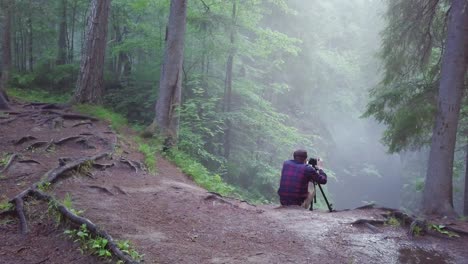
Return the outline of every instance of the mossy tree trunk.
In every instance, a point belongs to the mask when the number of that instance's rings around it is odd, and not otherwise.
[[[0,81],[0,110],[5,110],[9,109],[8,98],[5,91],[7,85],[9,81],[11,65],[11,15],[13,3],[11,0],[4,0],[1,6],[3,10],[4,20],[3,25],[2,48],[2,71]]]

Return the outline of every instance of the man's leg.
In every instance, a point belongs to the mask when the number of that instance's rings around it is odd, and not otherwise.
[[[302,204],[301,206],[305,208],[305,209],[309,209],[310,207],[310,205],[313,200],[315,193],[315,187],[313,187],[309,192],[306,198]]]

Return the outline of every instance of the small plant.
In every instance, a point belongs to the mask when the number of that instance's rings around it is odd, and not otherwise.
[[[395,217],[391,216],[393,217],[391,217],[386,221],[386,225],[388,225],[396,227],[401,225],[400,221]]]
[[[91,169],[92,169],[93,161],[87,161],[83,163],[78,166],[77,171],[81,174],[85,174],[85,175],[89,173],[90,173]]]
[[[430,224],[429,227],[429,228],[438,232],[442,234],[446,235],[450,237],[460,237],[459,235],[454,232],[446,230],[445,229],[445,225]]]
[[[131,256],[134,260],[139,261],[143,260],[144,254],[140,254],[134,249],[132,247],[129,241],[127,240],[123,241],[117,241],[117,246],[122,252],[127,254]],[[117,263],[119,263],[118,261]]]
[[[417,226],[414,226],[413,230],[413,234],[416,236],[420,236],[422,232],[423,229],[419,226],[415,225]]]
[[[81,210],[77,210],[73,208],[72,199],[70,194],[68,193],[67,192],[63,201],[63,205],[74,214],[78,216],[82,214],[85,211]]]
[[[93,254],[97,255],[100,257],[102,257],[107,258],[112,256],[111,252],[106,248],[108,241],[107,239],[100,237],[98,237],[94,239],[90,239],[90,241],[88,242],[90,245],[90,247],[93,252]]]
[[[38,187],[39,190],[45,192],[49,190],[50,190],[51,184],[50,182],[43,182],[39,183],[37,187]]]
[[[160,147],[158,143],[154,140],[153,140],[148,143],[143,142],[143,139],[139,137],[135,137],[135,140],[138,144],[139,149],[138,150],[143,154],[145,158],[144,161],[145,165],[148,169],[149,172],[154,173],[156,172],[156,153],[159,152]]]
[[[11,155],[7,153],[3,153],[0,158],[0,167],[2,167],[6,166]]]
[[[0,211],[8,211],[13,209],[14,208],[13,204],[9,203],[9,201],[5,198],[4,200],[0,202]]]

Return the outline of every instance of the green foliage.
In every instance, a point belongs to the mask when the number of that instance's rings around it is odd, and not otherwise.
[[[52,183],[43,181],[41,182],[37,185],[37,188],[41,191],[46,192],[50,189],[51,185],[51,184]]]
[[[388,218],[386,222],[384,223],[387,225],[394,226],[392,227],[397,227],[401,225],[400,220],[395,217],[391,216],[393,217]]]
[[[4,211],[8,211],[13,209],[14,207],[14,205],[9,202],[8,199],[4,199],[0,200],[0,212]]]
[[[431,229],[440,233],[448,236],[449,237],[461,237],[456,233],[451,231],[445,230],[445,225],[430,224],[429,227]]]
[[[13,87],[17,87],[23,89],[29,89],[33,88],[38,89],[52,91],[56,93],[62,93],[71,92],[74,86],[78,73],[78,64],[71,64],[59,65],[52,67],[46,64],[36,67],[35,71],[23,73],[21,72],[17,72],[12,75],[10,85]]]
[[[82,224],[78,229],[68,229],[63,232],[71,238],[76,242],[80,243],[80,251],[83,253],[89,250],[93,254],[103,258],[108,258],[109,260],[112,256],[111,252],[107,249],[108,243],[107,239],[100,237],[95,237],[94,239],[87,228],[86,224]]]
[[[117,241],[117,247],[124,253],[129,255],[136,261],[142,261],[144,256],[144,254],[140,254],[133,248],[131,244],[128,240],[123,240],[125,241]]]
[[[85,211],[81,210],[77,210],[73,208],[72,199],[71,195],[68,193],[66,193],[66,194],[63,201],[63,205],[74,214],[78,216],[80,215]]]
[[[119,130],[128,125],[128,123],[127,119],[120,114],[114,112],[104,107],[95,105],[81,104],[82,105],[78,105],[74,106],[74,109],[79,112],[107,121],[111,124],[112,128]]]
[[[29,89],[9,88],[7,93],[13,97],[26,101],[32,102],[55,103],[64,103],[68,101],[70,97],[69,95],[63,94],[52,93],[47,91],[41,90]]]
[[[156,153],[158,153],[159,152],[161,148],[161,144],[154,139],[148,142],[144,142],[143,138],[137,137],[133,138],[138,145],[138,149],[144,156],[144,162],[149,172],[154,173],[158,172],[157,171],[156,162]]]
[[[234,188],[225,183],[219,175],[210,173],[203,165],[196,161],[190,156],[182,152],[175,150],[171,150],[167,157],[171,160],[186,174],[192,177],[195,182],[209,191],[216,192],[222,195],[228,195],[233,194]]]

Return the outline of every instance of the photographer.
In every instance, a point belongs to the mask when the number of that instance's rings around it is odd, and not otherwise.
[[[316,167],[306,164],[307,158],[307,152],[304,150],[296,150],[293,155],[294,160],[288,160],[283,163],[280,185],[278,192],[281,205],[285,206],[294,205],[299,205],[308,208],[313,198],[313,193],[309,193],[308,190],[309,182],[313,181],[320,184],[326,184],[327,180],[327,176],[322,169],[322,161],[318,158]]]

